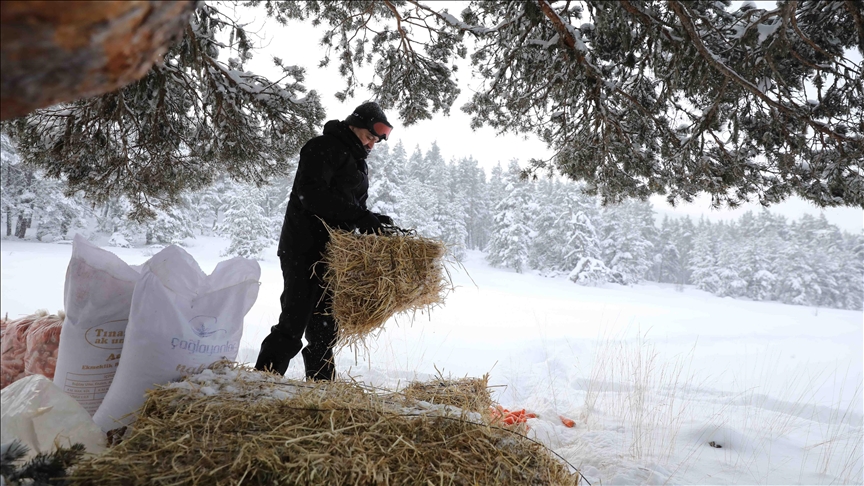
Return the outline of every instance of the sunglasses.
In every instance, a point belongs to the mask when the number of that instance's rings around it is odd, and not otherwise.
[[[372,134],[380,140],[387,140],[388,137],[392,130],[392,127],[383,122],[379,121],[374,121],[368,129]]]

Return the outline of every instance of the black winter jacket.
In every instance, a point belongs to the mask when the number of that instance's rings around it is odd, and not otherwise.
[[[323,219],[329,226],[349,230],[354,228],[357,221],[367,215],[366,201],[368,196],[368,171],[365,159],[368,153],[357,137],[343,121],[331,120],[325,124],[323,134],[308,141],[300,151],[300,158],[282,228],[277,254],[317,260],[329,238],[327,231],[319,218]]]

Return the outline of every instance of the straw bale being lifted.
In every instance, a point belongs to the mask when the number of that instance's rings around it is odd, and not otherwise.
[[[553,457],[548,449],[513,430],[488,423],[481,414],[463,411],[450,406],[413,403],[398,394],[375,392],[353,383],[335,382],[304,383],[234,365],[220,363],[196,376],[150,391],[138,418],[123,440],[103,454],[80,464],[70,477],[70,484],[86,485],[263,485],[286,484],[325,485],[414,485],[425,484],[542,485],[578,485],[577,475]]]
[[[367,235],[329,228],[330,240],[325,250],[323,280],[332,296],[332,313],[338,325],[337,345],[353,347],[364,342],[365,338],[380,328],[394,314],[428,310],[441,303],[452,286],[444,266],[445,246],[442,242],[418,236],[412,231],[392,229],[385,235]]]

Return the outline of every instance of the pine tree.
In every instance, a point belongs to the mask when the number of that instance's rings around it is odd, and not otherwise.
[[[573,183],[563,182],[557,179],[539,180],[535,185],[537,202],[532,227],[532,238],[529,253],[529,261],[532,267],[550,275],[569,274],[583,258],[600,258],[601,254],[596,226],[599,216],[596,206],[596,198],[586,195],[575,188]]]
[[[411,195],[400,200],[397,207],[398,222],[403,228],[416,230],[420,235],[430,238],[438,238],[442,233],[442,229],[434,216],[434,210],[436,203],[436,197],[434,189],[414,178],[408,180],[403,193]]]
[[[261,251],[273,243],[270,223],[259,204],[262,197],[260,189],[250,186],[237,185],[230,195],[228,206],[223,219],[218,228],[219,233],[231,239],[229,247],[223,252],[223,256],[237,256],[256,259],[260,257]]]
[[[842,259],[839,263],[840,270],[837,277],[839,287],[845,290],[839,307],[859,311],[864,310],[864,231],[857,234],[842,233]]]
[[[32,206],[35,195],[32,191],[34,172],[21,163],[19,155],[12,142],[4,133],[0,137],[0,171],[2,175],[0,179],[0,206],[6,225],[6,236],[14,235],[19,238],[24,238],[27,230],[32,222]]]
[[[710,292],[716,292],[720,286],[717,276],[717,247],[715,226],[701,217],[693,240],[693,248],[692,253],[689,259],[692,282],[697,288]]]
[[[422,166],[418,168],[419,178],[425,182],[432,183],[435,181],[440,181],[441,171],[445,166],[446,164],[437,142],[433,141],[433,142],[430,148],[424,155],[422,161]]]
[[[727,224],[721,222],[716,226],[715,269],[716,286],[714,293],[721,296],[739,297],[745,295],[747,283],[742,277],[740,270],[742,261],[742,237],[739,233],[734,222]]]
[[[581,261],[583,265],[589,260],[595,260],[602,263],[602,256],[601,239],[597,229],[602,223],[597,199],[582,192],[568,191],[567,198],[570,211],[570,221],[562,221],[567,224],[566,230],[569,235],[565,247],[568,252],[563,258],[563,268],[575,269]],[[597,268],[599,277],[604,272],[594,263],[592,267]]]
[[[491,171],[489,181],[487,185],[486,198],[487,204],[490,209],[494,209],[507,195],[505,177],[505,172],[500,163],[498,163]]]
[[[652,259],[651,280],[659,282],[676,282],[676,277],[675,270],[681,266],[681,256],[675,243],[679,233],[679,225],[678,220],[664,216],[654,242],[654,258]]]
[[[627,285],[640,282],[644,277],[651,264],[650,252],[653,247],[651,242],[654,230],[653,213],[647,202],[629,201],[618,205],[605,207],[602,215],[601,242],[602,260],[615,277],[615,282]]]
[[[416,229],[420,235],[431,238],[440,238],[443,232],[439,219],[434,216],[439,211],[438,204],[438,193],[442,190],[430,180],[433,176],[433,170],[426,170],[427,161],[418,145],[406,162],[405,171],[394,171],[391,177],[395,177],[397,173],[404,173],[404,178],[402,184],[402,195],[411,195],[395,201],[395,212],[398,216],[398,221],[403,227]],[[393,161],[398,164],[398,159]],[[402,154],[394,154],[398,156]]]
[[[462,261],[465,255],[467,237],[468,233],[464,221],[460,216],[462,215],[457,204],[451,201],[444,201],[438,198],[435,212],[433,218],[440,229],[440,234],[435,236],[445,243],[448,250],[448,255],[458,262]]]
[[[128,203],[123,197],[112,197],[98,208],[95,213],[96,219],[96,228],[98,232],[109,234],[118,246],[124,246],[129,245],[132,240],[137,239],[137,235],[141,232],[141,225],[124,217],[130,209]]]
[[[404,147],[400,140],[392,152],[383,146],[376,147],[368,159],[370,185],[367,205],[371,211],[390,216],[398,226],[400,219],[397,208],[404,197],[403,186],[405,180],[401,173],[405,162],[405,154]]]
[[[196,201],[196,212],[202,215],[202,228],[205,234],[212,234],[216,231],[221,220],[222,215],[228,207],[229,195],[235,184],[230,180],[224,177],[220,177],[213,185],[199,191],[200,196]]]
[[[530,216],[527,212],[531,195],[526,181],[520,180],[519,175],[519,166],[515,160],[510,162],[507,173],[503,177],[505,184],[504,189],[507,195],[498,204],[494,209],[492,236],[486,250],[486,259],[491,265],[511,268],[520,273],[528,268],[528,255],[531,232],[530,227],[531,223]]]
[[[167,245],[175,244],[182,245],[184,239],[194,237],[200,227],[192,212],[191,202],[188,196],[181,196],[181,202],[168,211],[162,210],[157,211],[155,219],[147,221],[141,225],[145,238],[145,244],[149,245],[155,243]]]
[[[800,220],[795,223],[793,231],[798,237],[798,242],[793,265],[802,278],[802,284],[807,288],[802,288],[799,294],[793,298],[792,302],[798,304],[833,307],[840,301],[839,295],[840,291],[836,277],[840,270],[838,266],[840,258],[838,245],[841,241],[839,230],[828,223],[823,214],[818,219],[806,213]]]
[[[266,219],[268,220],[270,228],[270,236],[272,241],[278,242],[280,235],[289,198],[293,180],[293,174],[296,170],[295,164],[292,174],[271,179],[268,185],[260,187],[261,197],[259,204]]]
[[[657,0],[628,1],[588,0],[577,2],[504,0],[468,2],[459,16],[450,14],[443,4],[414,2],[262,2],[279,21],[314,19],[325,27],[322,42],[331,49],[347,85],[341,96],[350,95],[359,82],[356,68],[373,63],[377,78],[366,84],[385,109],[395,107],[408,125],[440,110],[446,113],[457,96],[455,60],[469,55],[481,83],[462,110],[473,116],[472,127],[487,125],[502,133],[535,133],[556,153],[551,160],[532,160],[534,169],[555,168],[572,179],[584,180],[608,202],[655,194],[686,201],[704,191],[717,203],[733,206],[752,198],[768,205],[795,194],[822,206],[852,205],[864,207],[864,184],[859,161],[864,159],[864,97],[861,68],[851,50],[864,54],[864,5],[860,2],[785,2],[765,10],[748,1],[732,9],[729,1],[691,2]]]
[[[436,146],[434,146],[437,157],[430,157],[431,150],[424,155],[418,144],[415,148],[408,160],[407,167],[407,176],[424,184],[430,184],[435,174],[433,164],[437,165],[440,158],[440,152]]]
[[[40,241],[53,241],[59,239],[67,239],[71,231],[82,226],[84,219],[91,213],[85,202],[75,195],[68,197],[64,194],[64,184],[60,181],[45,178],[41,178],[36,192],[35,205],[38,209],[38,225],[36,236]]]
[[[739,275],[746,283],[745,295],[749,298],[756,300],[772,300],[777,280],[772,259],[775,255],[770,251],[777,238],[776,234],[762,225],[764,218],[758,218],[748,211],[737,222],[738,231],[741,239],[736,243],[741,247],[739,267]]]
[[[503,134],[535,134],[545,141],[555,155],[548,160],[531,160],[528,173],[554,168],[571,179],[582,180],[606,202],[661,193],[671,201],[689,201],[702,191],[711,195],[714,204],[734,206],[754,198],[766,206],[796,194],[820,206],[864,206],[864,182],[858,162],[864,158],[864,97],[861,68],[851,53],[854,48],[864,54],[864,7],[861,2],[785,2],[779,8],[761,9],[747,1],[733,10],[729,1],[693,2],[651,0],[558,2],[510,0],[468,2],[458,17],[437,3],[406,2],[252,1],[245,5],[260,8],[281,24],[302,20],[322,28],[322,67],[335,60],[347,84],[336,95],[341,101],[353,96],[357,87],[367,88],[386,110],[394,109],[405,126],[449,111],[459,94],[456,59],[469,57],[480,84],[462,110],[472,115],[472,127],[488,126]],[[132,203],[132,216],[142,220],[173,204],[184,190],[204,187],[223,174],[257,184],[285,171],[287,161],[315,132],[324,115],[316,92],[304,94],[303,69],[275,59],[284,76],[276,83],[244,70],[253,49],[244,27],[216,4],[200,3],[182,37],[143,79],[114,93],[46,109],[4,125],[24,143],[23,157],[99,203],[122,194]],[[359,79],[365,65],[375,66],[373,79]]]
[[[182,37],[142,79],[111,93],[36,111],[3,126],[19,140],[23,159],[53,177],[66,179],[72,192],[80,190],[97,204],[122,194],[131,204],[130,217],[140,221],[155,218],[157,209],[165,209],[180,202],[182,192],[199,189],[212,183],[218,175],[226,174],[236,180],[262,185],[272,176],[287,173],[289,160],[315,132],[324,115],[317,92],[305,93],[303,69],[274,59],[284,76],[275,82],[244,70],[254,50],[244,26],[230,18],[228,9],[219,10],[217,5],[202,3],[192,16]]]
[[[528,251],[528,263],[531,268],[538,270],[545,275],[553,276],[564,269],[567,265],[562,261],[566,251],[566,240],[569,235],[566,231],[562,231],[561,224],[562,220],[569,219],[569,208],[566,203],[564,193],[557,182],[551,179],[543,179],[533,182],[533,192],[537,202],[536,206],[537,211],[532,219],[531,234]]]
[[[454,191],[456,203],[464,216],[464,221],[467,234],[466,248],[479,249],[484,248],[489,237],[488,230],[491,221],[489,214],[489,203],[486,197],[486,173],[478,166],[478,162],[471,156],[461,158],[455,163],[454,174],[455,187]]]
[[[404,149],[397,145],[392,164],[384,164],[390,169],[388,179],[407,180],[405,183],[380,185],[374,181],[376,191],[390,192],[390,196],[376,195],[373,208],[387,209],[389,203],[386,199],[394,199],[395,213],[387,213],[395,217],[395,222],[403,227],[416,229],[419,234],[427,237],[441,240],[447,245],[449,254],[458,261],[463,257],[467,238],[467,231],[463,211],[454,192],[453,172],[443,159],[437,146],[434,142],[429,152],[423,154],[418,146],[408,160],[404,176],[400,168],[404,159]]]
[[[39,171],[22,164],[14,143],[5,134],[0,137],[0,146],[3,150],[0,154],[0,209],[6,222],[6,235],[11,237],[13,220],[15,224],[15,235],[20,238],[24,237],[29,229],[36,228],[36,238],[43,242],[66,238],[69,232],[82,222],[82,219],[90,213],[89,209],[77,195],[69,193],[63,181],[45,178]]]
[[[581,285],[596,285],[614,280],[612,273],[602,261],[601,243],[597,228],[600,223],[600,215],[595,197],[585,195],[576,184],[553,180],[548,187],[540,188],[541,193],[546,194],[549,202],[542,202],[539,217],[535,219],[534,228],[537,235],[534,241],[532,258],[536,258],[538,267],[554,274],[566,273],[569,279]],[[547,206],[554,208],[550,212]]]
[[[467,239],[467,227],[465,221],[465,212],[460,206],[460,201],[455,189],[455,168],[444,161],[436,144],[434,143],[424,157],[426,167],[429,172],[429,178],[427,183],[434,195],[434,205],[432,209],[432,216],[440,230],[439,238],[445,242],[450,256],[460,262],[464,256]]]

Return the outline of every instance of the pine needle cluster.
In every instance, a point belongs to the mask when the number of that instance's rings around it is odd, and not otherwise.
[[[68,469],[79,462],[85,453],[85,447],[81,444],[74,444],[69,447],[58,447],[56,451],[49,453],[40,453],[24,463],[23,458],[28,454],[28,447],[15,440],[0,446],[0,475],[7,486],[15,486],[25,484],[35,486],[62,486],[67,484],[66,478]]]

